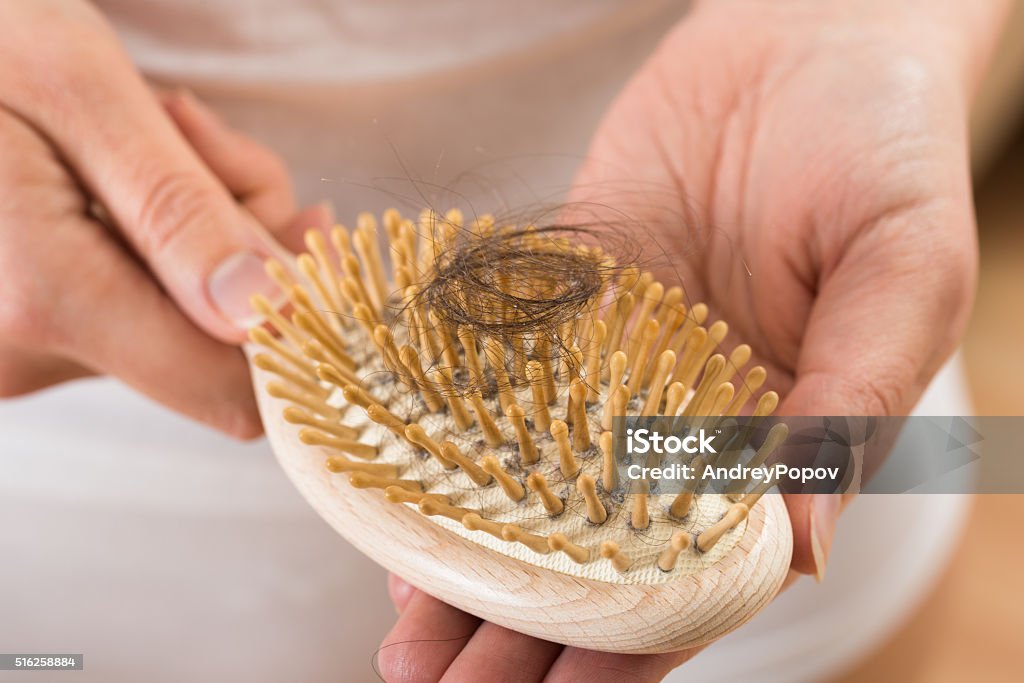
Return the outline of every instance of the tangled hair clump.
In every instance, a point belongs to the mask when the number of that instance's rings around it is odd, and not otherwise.
[[[576,364],[583,341],[575,338],[579,321],[592,319],[626,269],[609,255],[607,233],[591,226],[573,225],[486,227],[482,229],[457,229],[448,224],[446,236],[434,239],[434,258],[430,269],[422,274],[414,299],[405,301],[451,332],[450,342],[501,351],[509,380],[514,386],[526,381],[522,370],[530,359]],[[475,386],[470,377],[451,370],[452,382],[445,382],[448,391],[489,393],[495,386]],[[446,365],[441,352],[435,358],[423,358],[429,368],[442,368]]]
[[[567,236],[591,231],[569,227],[508,228],[489,235],[464,238],[447,254],[442,254],[430,279],[421,291],[424,303],[444,322],[457,328],[472,330],[478,338],[507,338],[548,332],[555,333],[582,314],[605,287],[609,273],[614,268],[597,249],[582,248],[568,242]]]

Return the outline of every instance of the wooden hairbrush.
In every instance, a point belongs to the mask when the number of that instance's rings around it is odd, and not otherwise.
[[[626,415],[690,415],[715,420],[737,415],[751,404],[755,416],[772,413],[779,399],[774,392],[758,393],[767,378],[763,367],[746,368],[752,351],[742,344],[726,355],[715,353],[728,331],[724,321],[705,326],[707,306],[685,306],[681,287],[666,288],[636,267],[617,265],[602,248],[575,244],[570,232],[497,226],[486,216],[464,226],[460,212],[424,212],[415,223],[390,210],[383,215],[391,266],[382,257],[376,218],[360,214],[356,229],[306,234],[307,251],[292,265],[270,260],[267,269],[289,300],[283,313],[263,296],[252,300],[266,324],[252,330],[247,348],[266,434],[285,472],[320,515],[363,553],[424,591],[477,616],[523,633],[573,646],[614,652],[653,653],[699,646],[730,632],[765,606],[779,590],[789,568],[793,537],[782,497],[738,486],[726,493],[702,492],[696,483],[673,495],[628,486],[616,468],[611,418]],[[770,437],[753,456],[763,458],[779,439]]]

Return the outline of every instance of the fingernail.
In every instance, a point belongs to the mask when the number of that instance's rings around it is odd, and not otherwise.
[[[228,256],[213,270],[207,281],[207,289],[211,300],[221,313],[231,324],[240,329],[247,329],[259,323],[261,319],[250,307],[250,298],[255,294],[262,294],[273,300],[277,298],[278,289],[266,273],[263,258],[251,251],[243,251]]]
[[[815,577],[820,584],[824,579],[827,561],[830,552],[840,508],[840,496],[836,494],[820,494],[815,496],[810,513],[811,550],[815,566]]]

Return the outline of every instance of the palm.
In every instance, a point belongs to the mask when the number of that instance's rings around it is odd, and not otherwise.
[[[669,38],[618,99],[602,125],[579,177],[573,200],[613,207],[648,228],[664,257],[656,259],[663,282],[683,281],[689,300],[705,300],[769,368],[771,386],[786,396],[800,375],[824,372],[829,365],[825,350],[806,339],[813,315],[819,342],[822,333],[836,336],[833,351],[841,354],[842,341],[852,326],[881,327],[864,300],[892,296],[894,275],[928,279],[929,259],[947,257],[948,244],[930,233],[937,223],[962,217],[969,227],[970,203],[962,192],[949,193],[967,164],[950,167],[950,158],[963,158],[961,120],[953,115],[956,92],[930,81],[921,66],[864,37],[850,37],[848,50],[809,54],[805,46],[788,50],[766,33],[749,42],[734,41],[735,25],[715,26],[713,19],[685,24]],[[910,407],[878,388],[880,405],[820,406],[837,412]],[[831,287],[828,309],[813,306],[839,273],[844,291]],[[953,248],[970,254],[971,242],[966,231]],[[803,400],[791,410],[809,408]]]

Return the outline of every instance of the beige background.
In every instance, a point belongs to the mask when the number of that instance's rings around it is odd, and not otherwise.
[[[1024,594],[1017,584],[1024,561],[1024,546],[1005,540],[1019,538],[1024,495],[986,495],[977,497],[965,537],[949,539],[960,548],[951,566],[919,611],[883,647],[838,681],[848,683],[887,680],[938,682],[972,680],[1021,680],[1020,648],[1024,631]],[[1024,29],[1024,7],[1018,2],[995,68],[981,96],[975,118],[976,197],[981,251],[980,281],[976,305],[965,343],[965,356],[976,413],[986,415],[1024,415],[1024,227],[1024,118],[1020,117],[1024,85],[1024,42],[1018,39]]]

